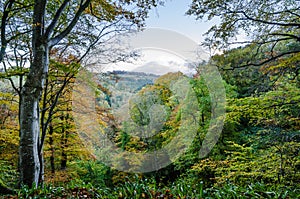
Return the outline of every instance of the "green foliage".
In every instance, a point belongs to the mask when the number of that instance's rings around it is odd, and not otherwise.
[[[158,188],[155,181],[152,179],[142,178],[136,177],[122,184],[110,188],[106,187],[96,187],[90,184],[83,184],[75,183],[65,184],[64,187],[56,187],[51,185],[47,185],[42,188],[35,189],[35,188],[22,187],[18,193],[18,198],[92,198],[115,199],[136,198],[134,199],[145,198],[164,198],[168,199],[179,198],[205,198],[212,199],[235,198],[239,199],[256,198],[273,198],[278,199],[299,198],[300,194],[300,189],[296,187],[286,187],[282,186],[274,187],[270,187],[263,183],[251,183],[245,186],[238,186],[232,183],[224,183],[222,187],[206,187],[201,183],[203,182],[195,183],[189,178],[181,178],[169,186],[162,188]]]
[[[258,183],[250,184],[244,187],[235,185],[236,184],[228,183],[224,184],[224,186],[220,187],[215,187],[209,188],[204,191],[204,194],[205,198],[212,199],[234,198],[240,199],[253,198],[274,198],[279,199],[298,198],[300,193],[300,192],[299,188],[295,188],[279,187],[275,188],[267,186],[265,184],[257,182]]]
[[[44,185],[46,186],[36,188],[34,187],[30,188],[27,186],[23,186],[18,192],[16,197],[21,199],[34,198],[44,199],[51,198],[65,198],[69,199],[74,198],[98,198],[95,191],[96,191],[95,188],[89,185],[82,184],[73,186],[72,184],[65,184],[64,187],[60,186],[61,187],[54,186],[50,184]]]
[[[267,59],[263,59],[259,62],[264,64],[266,60],[274,60],[279,57],[293,53],[300,52],[291,45],[287,45],[286,51],[279,50],[280,47],[288,43],[290,44],[294,42],[299,45],[298,32],[297,28],[299,27],[299,10],[297,0],[271,0],[267,1],[261,0],[250,1],[244,0],[240,1],[230,0],[221,0],[217,1],[203,0],[193,0],[193,1],[187,14],[193,15],[198,19],[206,19],[210,20],[214,18],[218,18],[222,21],[217,25],[214,26],[208,31],[207,36],[206,43],[213,48],[227,48],[231,44],[235,44],[237,35],[243,33],[247,35],[250,41],[245,41],[245,43],[253,43],[259,50],[255,52],[264,52],[260,55]],[[255,59],[252,63],[256,64]]]
[[[11,163],[1,160],[0,163],[0,193],[2,192],[1,188],[11,188],[16,187],[17,182],[17,178],[18,174],[16,169],[12,162]]]
[[[242,67],[250,62],[256,60],[258,63],[262,58],[256,53],[258,47],[254,45],[248,45],[250,46],[240,47],[228,50],[221,54],[214,55],[211,60],[219,69],[223,79],[228,84],[235,87],[234,88],[237,92],[237,97],[242,98],[240,97],[245,97],[257,94],[271,90],[272,86],[271,81],[268,76],[262,69],[262,67],[260,66]]]
[[[112,176],[112,174],[111,169],[107,166],[99,162],[95,161],[75,161],[77,162],[72,162],[70,166],[71,167],[70,169],[75,171],[74,175],[75,179],[84,184],[91,184],[94,186],[99,187],[110,186],[112,182],[111,180]]]
[[[255,97],[247,97],[239,99],[234,99],[228,100],[230,105],[227,107],[229,121],[241,124],[246,121],[253,125],[262,125],[275,126],[284,128],[288,130],[297,130],[299,125],[298,126],[299,117],[298,112],[299,108],[299,88],[295,84],[283,83],[283,82],[279,84],[278,88]]]
[[[127,179],[127,181],[121,186],[114,188],[114,194],[111,195],[120,198],[132,198],[136,199],[143,198],[152,198],[152,194],[155,189],[155,181],[153,181],[149,179],[144,179],[140,178],[136,175],[134,179],[134,180]]]
[[[204,186],[202,181],[195,182],[194,180],[196,180],[193,178],[180,176],[182,177],[180,178],[170,185],[171,186],[164,189],[168,189],[169,188],[170,195],[181,198],[203,198],[204,196]]]

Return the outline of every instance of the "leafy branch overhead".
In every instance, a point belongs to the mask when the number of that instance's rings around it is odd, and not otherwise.
[[[38,22],[33,15],[32,11],[37,4],[31,0],[20,2],[14,0],[10,1],[1,1],[0,6],[2,12],[0,13],[1,25],[1,46],[0,61],[2,61],[8,53],[7,51],[13,49],[13,45],[18,43],[18,50],[30,52],[32,51],[30,44],[32,31],[39,28],[43,36],[43,40],[49,42],[50,47],[59,44],[63,49],[67,48],[71,48],[73,52],[80,53],[75,49],[83,49],[96,44],[103,35],[115,31],[119,33],[124,32],[131,28],[141,28],[145,25],[144,21],[148,15],[148,12],[151,7],[163,4],[163,1],[153,1],[147,0],[143,1],[131,0],[112,1],[100,0],[91,0],[79,1],[65,0],[61,2],[53,1],[41,1],[37,10],[39,10],[39,15],[45,15],[44,19],[45,23]],[[32,59],[32,55],[28,55],[28,59]],[[108,32],[106,28],[110,28]]]
[[[261,60],[252,62],[251,61],[235,67],[241,67],[253,65],[262,65],[278,59],[281,57],[287,57],[300,52],[300,5],[298,0],[271,0],[267,1],[261,0],[255,0],[251,1],[243,0],[219,0],[215,1],[205,0],[193,0],[189,10],[187,12],[188,15],[192,15],[201,20],[205,19],[210,20],[214,18],[220,19],[220,23],[210,28],[206,35],[205,45],[206,45],[213,49],[227,49],[233,45],[245,45],[256,44],[253,48],[254,55],[258,55],[260,53],[264,54]],[[246,37],[242,40],[236,38],[238,37]],[[282,46],[286,46],[283,51]]]

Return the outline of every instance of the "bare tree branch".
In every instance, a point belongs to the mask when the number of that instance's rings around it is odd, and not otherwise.
[[[244,15],[246,19],[244,20],[249,20],[265,24],[272,25],[287,27],[293,27],[295,26],[300,28],[300,23],[282,23],[273,21],[273,22],[260,19],[251,17],[244,11],[239,11],[236,13],[240,13]]]
[[[284,36],[289,37],[295,39],[300,42],[300,37],[292,34],[282,33],[271,33],[268,35],[277,36]]]
[[[64,0],[64,1],[59,8],[56,13],[55,16],[54,16],[52,21],[46,30],[46,33],[45,34],[48,39],[50,36],[53,31],[53,30],[57,24],[61,15],[62,14],[64,9],[65,9],[67,5],[70,1],[71,0]]]
[[[292,51],[281,53],[275,56],[272,55],[272,57],[265,60],[257,63],[249,62],[246,64],[241,65],[239,66],[235,66],[231,68],[221,68],[224,70],[233,70],[239,68],[245,68],[251,66],[261,66],[268,63],[276,60],[281,57],[292,54],[299,53],[300,51],[300,50],[296,50],[298,51]]]
[[[49,46],[51,47],[57,44],[64,38],[68,35],[77,23],[80,17],[83,12],[88,6],[90,4],[91,0],[86,0],[85,2],[81,4],[79,8],[74,17],[70,23],[67,28],[58,35],[50,40],[49,42]]]

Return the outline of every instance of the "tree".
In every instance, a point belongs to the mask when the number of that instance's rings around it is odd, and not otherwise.
[[[251,1],[243,0],[220,0],[216,1],[204,0],[193,0],[187,13],[189,15],[193,15],[198,19],[206,19],[210,20],[214,18],[218,18],[221,20],[219,24],[212,26],[208,32],[205,44],[212,48],[226,49],[234,44],[255,44],[251,45],[253,52],[248,55],[249,59],[246,63],[234,66],[235,67],[255,66],[265,64],[283,57],[288,57],[300,52],[300,38],[299,34],[300,22],[300,6],[298,0],[271,0],[267,1],[261,0],[255,0]],[[243,41],[237,41],[236,38],[239,34],[248,37]],[[260,59],[255,58],[259,55]]]
[[[70,140],[68,138],[73,136],[69,136],[69,131],[75,132],[75,125],[71,125],[72,121],[71,114],[70,115],[71,107],[71,99],[73,84],[75,80],[75,76],[79,69],[80,65],[76,63],[72,63],[72,59],[69,59],[69,63],[67,60],[59,60],[60,62],[54,60],[50,60],[49,71],[45,84],[43,91],[43,95],[41,101],[41,143],[43,146],[46,141],[46,135],[48,135],[48,141],[51,153],[50,160],[51,168],[51,172],[54,173],[55,171],[55,156],[56,148],[53,146],[58,146],[62,152],[60,152],[63,157],[68,157],[64,149],[67,148],[67,144]],[[41,164],[41,171],[40,178],[43,177],[43,164]],[[67,158],[62,158],[63,165],[66,165]],[[80,148],[79,145],[74,145],[76,146]]]
[[[55,46],[63,52],[67,49],[70,52],[78,53],[78,57],[82,57],[91,50],[92,47],[96,45],[103,34],[100,29],[108,26],[110,27],[106,34],[113,32],[116,24],[120,25],[118,31],[122,32],[132,27],[141,27],[149,9],[153,6],[157,6],[160,1],[144,0],[146,1],[131,0],[109,1],[98,1],[86,0],[76,1],[66,0],[59,2],[52,0],[29,0],[21,2],[14,0],[8,0],[0,2],[0,7],[2,11],[0,15],[1,21],[1,39],[0,62],[5,63],[6,59],[7,51],[14,49],[14,52],[28,52],[29,62],[30,67],[24,84],[21,91],[20,118],[20,151],[19,155],[20,175],[20,180],[21,184],[32,186],[32,185],[39,186],[39,180],[41,157],[40,153],[43,147],[40,143],[40,137],[39,102],[47,75],[49,62],[49,52]],[[17,48],[12,47],[13,44],[17,44]]]

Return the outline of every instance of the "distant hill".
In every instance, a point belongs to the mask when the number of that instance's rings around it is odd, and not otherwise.
[[[120,71],[114,71],[98,74],[99,84],[110,91],[110,97],[106,94],[102,94],[102,95],[98,101],[100,103],[104,106],[110,107],[115,110],[127,104],[129,99],[140,90],[147,85],[152,85],[159,75],[152,74],[148,74],[144,72]]]
[[[137,72],[141,72],[149,74],[162,75],[163,75],[169,72],[176,72],[178,71],[175,67],[173,68],[169,66],[162,65],[156,62],[148,62],[146,64],[136,68],[132,71]]]

